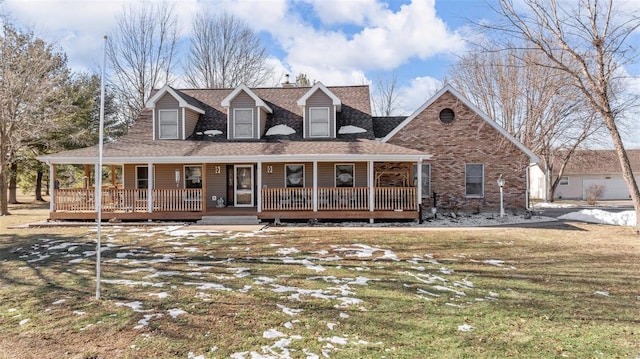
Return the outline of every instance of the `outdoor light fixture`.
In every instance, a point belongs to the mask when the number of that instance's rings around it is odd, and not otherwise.
[[[497,178],[497,183],[500,189],[500,217],[504,217],[504,213],[503,194],[503,188],[505,184],[505,181],[502,175],[503,174],[500,174],[498,180]]]
[[[179,187],[181,174],[180,175],[180,171],[181,170],[177,169],[175,171],[175,176],[176,186]]]

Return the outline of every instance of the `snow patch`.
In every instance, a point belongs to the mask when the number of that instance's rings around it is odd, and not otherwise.
[[[267,136],[276,135],[290,135],[296,133],[296,131],[292,128],[288,126],[283,124],[279,124],[268,129],[265,135]]]
[[[210,130],[212,129],[203,131],[203,134],[208,136],[211,137],[218,135],[221,135],[223,132],[219,130]]]
[[[346,125],[348,126],[341,126],[339,130],[338,129],[338,134],[352,134],[363,133],[367,132],[367,130],[356,126],[350,125]]]
[[[636,224],[635,211],[610,212],[598,209],[584,209],[577,212],[572,212],[558,217],[559,219],[580,221],[592,223],[625,226],[635,226]]]

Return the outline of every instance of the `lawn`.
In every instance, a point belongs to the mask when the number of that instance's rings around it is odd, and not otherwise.
[[[95,228],[6,229],[7,225],[47,213],[33,208],[16,210],[14,215],[0,220],[0,358],[382,358],[503,357],[640,358],[640,239],[628,228],[580,224],[551,229],[499,228],[477,230],[312,229],[274,228],[250,233],[174,227],[103,227],[102,300],[95,300]]]

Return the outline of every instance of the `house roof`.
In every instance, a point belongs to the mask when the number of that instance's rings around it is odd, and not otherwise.
[[[279,87],[275,88],[254,88],[250,90],[274,111],[266,117],[266,129],[279,125],[285,125],[297,131],[291,135],[271,137],[276,139],[303,140],[303,122],[302,111],[297,101],[310,92],[312,88],[306,87]],[[358,138],[375,139],[371,117],[371,112],[369,90],[368,86],[332,86],[327,88],[342,101],[342,111],[337,114],[336,121],[336,130],[349,125],[359,127],[367,131],[362,133],[337,134],[337,139],[353,139]],[[222,101],[232,93],[233,89],[181,89],[179,91],[196,99],[206,104],[205,111],[192,134],[187,134],[189,140],[195,140],[221,142],[227,141],[227,113]],[[221,136],[210,137],[203,134],[205,130],[218,130],[222,132]]]
[[[244,92],[252,98],[255,102],[255,106],[264,109],[267,113],[272,113],[273,111],[265,102],[250,89],[246,85],[242,84],[235,89],[227,96],[221,102],[222,106],[227,107],[231,106],[231,102],[240,92]]]
[[[447,92],[450,93],[458,99],[466,106],[476,113],[479,117],[485,121],[495,129],[503,136],[511,142],[524,153],[529,156],[531,163],[536,163],[540,159],[530,150],[498,124],[497,122],[490,118],[481,110],[451,86],[447,84],[429,99],[425,103],[385,136],[381,141],[386,142],[427,108],[432,105],[435,101]]]
[[[305,106],[308,99],[311,96],[317,91],[319,90],[326,94],[332,100],[332,104],[335,106],[337,111],[340,112],[342,103],[340,98],[338,97],[325,86],[320,82],[318,82],[305,93],[302,97],[298,99],[297,104],[300,106]]]
[[[383,138],[389,134],[393,130],[400,125],[403,121],[407,119],[407,116],[388,116],[386,117],[372,117],[373,129],[375,138]]]
[[[578,150],[571,157],[564,172],[565,175],[591,175],[614,174],[622,173],[621,165],[615,150]],[[633,172],[640,172],[640,149],[628,149],[626,150]],[[558,169],[560,164],[558,163],[556,158],[553,158],[554,168]]]
[[[165,84],[165,86],[159,90],[145,103],[145,107],[150,108],[155,108],[156,102],[168,93],[178,101],[180,107],[185,107],[190,109],[201,114],[204,114],[203,104],[199,101]]]

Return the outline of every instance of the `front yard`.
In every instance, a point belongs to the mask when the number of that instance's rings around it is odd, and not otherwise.
[[[640,240],[626,228],[582,224],[553,230],[512,228],[428,230],[354,229],[272,229],[250,233],[174,227],[103,227],[102,300],[95,301],[95,230],[83,228],[5,229],[3,223],[0,236],[0,358],[97,358],[114,357],[145,358],[327,358],[526,357],[613,357],[634,358],[640,356]]]

